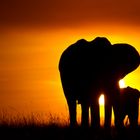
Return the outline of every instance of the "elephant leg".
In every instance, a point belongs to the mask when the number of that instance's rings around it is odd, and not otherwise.
[[[100,126],[100,120],[99,107],[98,98],[97,101],[93,102],[91,106],[91,127],[94,128],[99,128]]]
[[[70,126],[73,127],[75,127],[77,125],[76,116],[76,96],[75,98],[76,93],[72,91],[75,91],[75,88],[73,88],[73,84],[70,84],[72,83],[68,81],[71,81],[69,77],[66,76],[68,75],[63,75],[61,72],[61,77],[62,85],[64,92],[67,102],[69,111],[70,122]]]
[[[123,127],[123,119],[121,114],[122,114],[121,104],[120,93],[119,86],[117,85],[119,84],[115,85],[115,82],[113,86],[111,82],[110,85],[110,86],[106,88],[105,103],[105,125],[106,127],[110,127],[111,125],[111,118],[112,108],[113,106],[114,116],[115,125],[118,129],[119,128]]]
[[[118,128],[122,128],[124,126],[123,123],[123,117],[122,113],[123,115],[121,104],[119,98],[116,97],[114,101],[113,99],[113,108],[114,112],[115,126]]]
[[[130,122],[130,126],[134,128],[138,126],[138,118],[136,114],[138,113],[135,114],[131,114],[129,117]]]
[[[104,124],[105,128],[110,128],[111,126],[111,118],[112,108],[110,98],[108,98],[105,94],[105,123]]]
[[[76,116],[76,100],[72,100],[68,99],[67,100],[69,111],[70,121],[70,125],[71,127],[75,127],[77,125]]]
[[[81,104],[82,112],[81,121],[82,127],[88,127],[89,125],[89,105],[87,103],[83,102]]]
[[[130,125],[131,127],[136,128],[138,125],[138,116],[139,106],[139,102],[137,101],[137,102],[133,104],[135,104],[132,109],[128,110],[130,111],[128,117],[129,115]]]

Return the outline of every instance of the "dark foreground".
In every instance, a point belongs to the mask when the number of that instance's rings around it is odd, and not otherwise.
[[[0,140],[32,140],[36,139],[41,140],[76,140],[74,139],[81,140],[120,140],[118,139],[127,140],[139,140],[140,138],[140,127],[139,127],[136,129],[125,128],[122,130],[117,131],[116,129],[112,127],[110,130],[106,130],[108,129],[101,128],[98,130],[90,128],[86,128],[86,129],[78,127],[76,128],[71,128],[67,126],[60,126],[52,125],[48,125],[46,126],[15,126],[0,126]]]

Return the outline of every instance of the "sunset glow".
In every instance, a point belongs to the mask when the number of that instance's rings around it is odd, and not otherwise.
[[[109,38],[111,42],[127,42],[131,44],[136,46],[138,50],[140,50],[139,45],[140,47],[139,41],[137,38],[137,33],[135,36],[135,40],[130,36],[126,37],[125,34],[123,36],[121,33],[116,36],[115,33],[112,35],[107,35],[105,31],[98,31],[92,27],[90,32],[88,26],[87,32],[86,29],[64,30],[65,29],[60,30],[47,32],[48,31],[40,31],[28,32],[15,30],[14,32],[10,30],[3,34],[3,40],[0,41],[2,47],[0,54],[1,58],[0,79],[1,90],[0,99],[1,104],[0,108],[6,110],[7,110],[13,114],[18,114],[18,112],[22,113],[39,112],[55,114],[65,114],[59,117],[68,116],[68,108],[66,100],[63,91],[62,87],[59,73],[58,68],[58,64],[60,57],[62,53],[69,45],[73,43],[77,40],[81,38],[86,38],[87,40],[91,40],[95,37],[102,32]],[[127,85],[140,89],[140,80],[139,76],[140,70],[139,68],[133,72],[125,77],[124,80],[121,80],[120,85],[121,88]],[[103,94],[100,99],[100,105],[104,105]],[[104,108],[101,108],[102,113]],[[52,40],[55,38],[55,41]],[[91,34],[94,32],[95,34]],[[103,112],[101,115],[103,116]]]
[[[96,0],[88,0],[84,1],[78,0],[70,0],[66,1],[62,0],[36,0],[38,1],[30,0],[21,0],[23,1],[15,0],[14,1],[6,0],[0,4],[0,80],[0,111],[3,110],[11,114],[29,114],[32,112],[37,112],[47,114],[58,115],[62,120],[68,118],[68,107],[65,96],[63,91],[58,68],[58,64],[62,53],[68,46],[83,38],[89,41],[93,40],[96,36],[107,37],[112,44],[117,43],[126,43],[130,44],[136,48],[139,53],[140,51],[140,7],[139,9],[140,0],[126,1],[117,0],[119,1],[106,0],[102,1]],[[120,88],[126,87],[126,85],[140,90],[140,68],[137,68],[136,70],[127,75],[119,82]],[[100,112],[103,112],[104,100],[104,95],[102,94],[99,99],[99,103],[102,107]],[[103,113],[101,113],[101,117],[103,117]]]

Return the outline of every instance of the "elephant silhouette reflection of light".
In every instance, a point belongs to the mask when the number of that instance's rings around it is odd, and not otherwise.
[[[124,119],[126,116],[127,114],[129,119],[130,125],[130,127],[135,128],[138,126],[138,122],[139,106],[139,102],[140,94],[139,90],[132,88],[128,86],[128,87],[120,89],[121,104],[122,114],[121,116],[123,120],[124,120]]]
[[[110,127],[111,123],[111,108],[113,107],[115,119],[115,126],[121,126],[122,124],[120,117],[120,106],[119,102],[120,102],[119,86],[118,81],[123,78],[129,73],[136,69],[139,65],[139,55],[135,48],[128,44],[116,44],[112,45],[108,39],[104,37],[98,37],[93,40],[89,42],[83,39],[79,40],[75,43],[69,46],[62,54],[60,58],[59,64],[59,68],[62,85],[69,109],[70,121],[70,126],[76,126],[77,123],[76,118],[76,108],[77,100],[81,104],[81,108],[82,112],[81,119],[82,126],[87,127],[89,124],[89,106],[91,111],[91,127],[99,127],[100,125],[99,105],[98,100],[101,93],[104,92],[105,98],[105,127]]]

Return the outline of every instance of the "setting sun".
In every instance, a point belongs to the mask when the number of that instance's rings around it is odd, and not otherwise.
[[[124,88],[128,86],[126,85],[124,79],[121,79],[119,82],[119,84],[120,88]],[[99,98],[99,105],[104,105],[104,95],[102,93],[101,96]]]
[[[124,79],[121,79],[119,82],[119,84],[120,88],[124,88],[128,86],[126,85]]]
[[[102,93],[99,99],[99,105],[104,105],[104,95]]]

